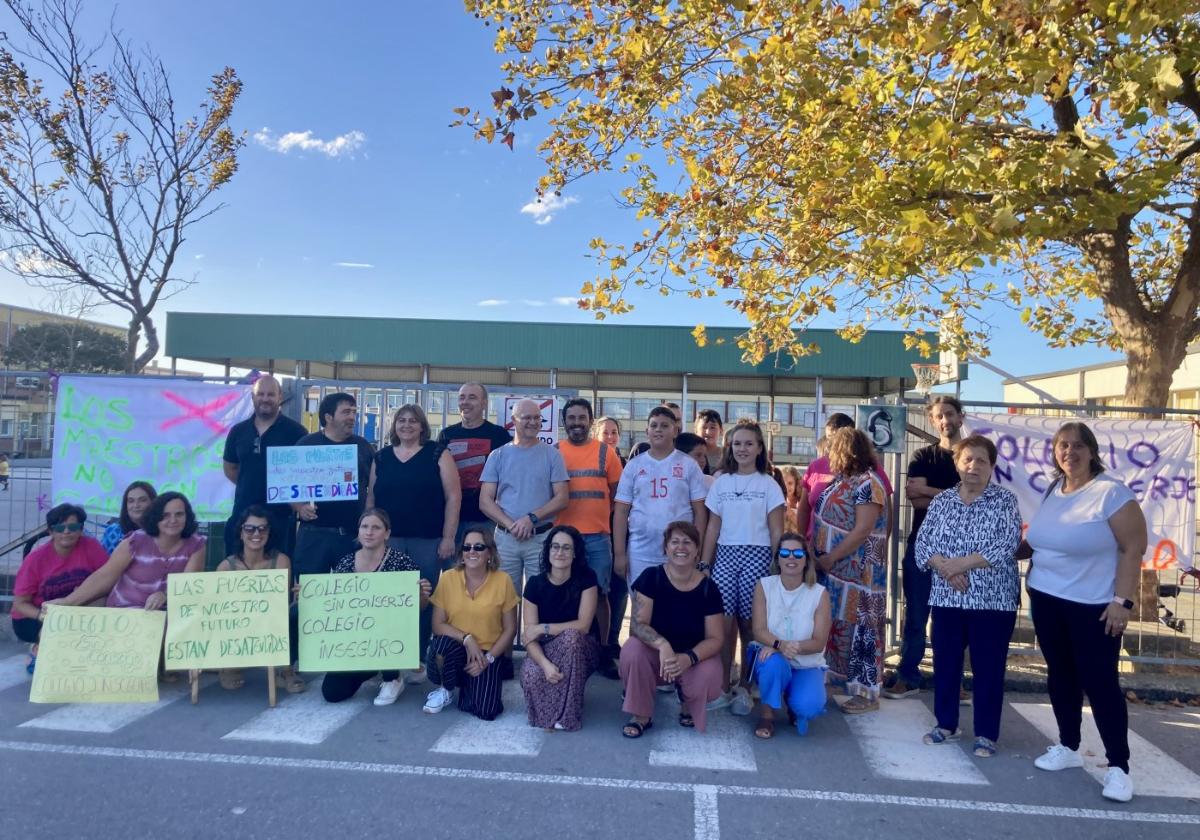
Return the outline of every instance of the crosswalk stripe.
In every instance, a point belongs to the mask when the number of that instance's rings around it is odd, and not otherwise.
[[[505,682],[502,691],[503,713],[493,721],[487,722],[461,712],[452,704],[439,714],[460,717],[438,740],[430,750],[439,753],[469,755],[538,756],[545,741],[545,734],[541,729],[529,726],[523,693],[517,680]]]
[[[370,692],[362,690],[355,697],[340,703],[327,703],[321,694],[319,682],[312,682],[305,693],[293,695],[280,695],[279,702],[275,709],[267,708],[244,724],[222,736],[223,740],[234,740],[314,745],[322,743],[331,735],[364,711],[371,703]]]
[[[28,656],[24,654],[20,654],[0,660],[0,691],[25,683],[31,680],[25,669],[28,662]]]
[[[665,732],[653,728],[647,736],[654,745],[649,757],[649,765],[654,766],[757,772],[757,766],[751,743],[753,736],[750,723],[744,719],[734,717],[724,710],[707,714],[707,730],[703,733],[678,726],[676,719],[678,712],[677,700],[673,702],[668,714],[660,716]]]
[[[1191,798],[1200,798],[1200,777],[1131,729],[1128,734],[1130,751],[1130,771],[1136,793],[1140,795]],[[1084,759],[1084,770],[1101,782],[1107,770],[1105,751],[1090,709],[1085,707],[1080,752]],[[1053,743],[1058,743],[1058,728],[1050,704],[1012,703],[1012,707]]]
[[[879,711],[846,716],[847,724],[858,742],[868,764],[877,776],[894,779],[951,784],[988,785],[988,780],[958,744],[931,746],[922,743],[922,735],[936,726],[936,719],[919,699],[885,700]]]
[[[190,687],[185,679],[177,683],[160,686],[158,701],[151,703],[132,703],[102,704],[84,703],[64,705],[19,725],[25,728],[110,734],[115,732],[172,704],[190,696]],[[201,683],[202,688],[213,681],[210,675],[205,675]]]

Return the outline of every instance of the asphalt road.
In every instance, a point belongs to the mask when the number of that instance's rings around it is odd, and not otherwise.
[[[909,837],[1195,838],[1200,830],[1200,708],[1131,706],[1134,779],[1142,793],[1126,806],[1102,800],[1099,782],[1084,769],[1045,774],[1030,763],[1046,747],[1049,710],[1041,695],[1008,696],[999,755],[989,760],[972,757],[969,737],[959,744],[926,748],[919,739],[931,720],[928,696],[887,702],[877,714],[849,719],[832,708],[803,739],[784,726],[769,742],[753,739],[751,720],[717,712],[706,735],[677,727],[675,700],[660,695],[654,727],[638,742],[620,737],[619,684],[596,677],[589,683],[584,730],[577,733],[547,733],[527,727],[517,684],[506,685],[506,714],[488,724],[449,709],[435,717],[421,714],[424,686],[410,686],[394,707],[374,708],[372,683],[347,705],[326,706],[314,686],[268,710],[263,672],[249,672],[245,689],[226,693],[209,677],[196,707],[189,704],[181,687],[166,687],[158,705],[119,707],[99,705],[45,706],[30,704],[18,645],[0,645],[0,806],[8,836],[170,837],[233,836],[252,838],[381,836],[519,838],[747,838],[881,836],[894,832]]]

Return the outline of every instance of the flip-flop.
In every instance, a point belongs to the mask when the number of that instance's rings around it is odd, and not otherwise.
[[[622,727],[622,735],[627,738],[634,739],[642,737],[645,731],[653,726],[653,720],[647,720],[644,724],[631,719]]]
[[[772,738],[775,733],[775,720],[760,719],[754,731],[754,735],[759,738],[765,740]]]

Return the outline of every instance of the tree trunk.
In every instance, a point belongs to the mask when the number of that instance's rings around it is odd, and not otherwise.
[[[125,373],[131,375],[139,373],[141,369],[137,366],[138,352],[137,348],[140,340],[142,317],[138,315],[132,315],[127,330],[127,343],[125,353]]]

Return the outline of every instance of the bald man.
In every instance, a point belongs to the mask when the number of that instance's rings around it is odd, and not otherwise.
[[[230,428],[223,453],[223,468],[225,476],[236,486],[232,515],[226,525],[225,541],[230,553],[238,544],[239,536],[234,530],[243,510],[254,504],[267,504],[267,448],[292,446],[309,432],[302,425],[281,413],[282,391],[280,384],[273,376],[265,375],[257,379],[252,387],[253,415]],[[288,504],[275,504],[266,506],[271,515],[272,530],[277,532],[277,545],[285,554],[292,555],[295,537],[294,514]]]
[[[522,594],[524,581],[540,572],[542,545],[556,515],[567,506],[569,476],[562,456],[557,448],[541,440],[542,414],[538,402],[524,398],[515,404],[512,411],[516,439],[489,454],[481,478],[480,510],[496,524],[495,538],[500,558],[500,566],[511,578],[518,595]]]

